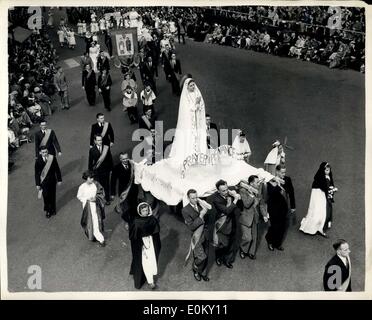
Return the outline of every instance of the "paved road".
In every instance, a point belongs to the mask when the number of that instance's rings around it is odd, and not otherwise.
[[[184,73],[190,72],[196,80],[205,100],[207,111],[220,128],[241,128],[245,130],[253,152],[252,165],[261,166],[270,145],[276,139],[288,136],[288,143],[296,149],[287,153],[287,167],[294,184],[297,200],[297,223],[290,227],[283,252],[269,252],[263,240],[259,248],[256,261],[237,259],[233,270],[211,265],[209,283],[194,281],[190,268],[182,266],[190,236],[180,217],[170,214],[166,206],[161,206],[161,230],[162,248],[159,264],[159,290],[266,291],[321,291],[321,281],[324,264],[333,253],[331,245],[339,237],[347,239],[351,245],[353,268],[353,290],[364,289],[364,140],[364,75],[351,71],[331,70],[319,65],[237,49],[188,41],[187,45],[178,47]],[[42,212],[42,202],[38,200],[33,176],[34,144],[25,145],[17,152],[15,169],[9,174],[7,242],[9,291],[27,291],[27,267],[38,264],[42,269],[44,291],[134,291],[133,281],[129,274],[131,254],[128,236],[119,217],[111,206],[107,209],[106,232],[108,245],[103,249],[86,239],[80,226],[81,205],[76,198],[77,189],[81,182],[81,174],[87,165],[89,145],[89,129],[98,111],[104,111],[101,97],[96,107],[89,107],[81,88],[79,67],[71,68],[66,67],[66,75],[69,81],[72,108],[68,111],[57,111],[50,119],[49,125],[55,130],[61,144],[63,154],[59,161],[63,176],[63,184],[58,190],[57,199],[58,215],[47,221]],[[328,239],[303,235],[298,230],[300,220],[306,214],[313,176],[322,160],[332,163],[335,182],[339,189],[334,207],[334,226]],[[131,141],[132,127],[121,108],[120,75],[118,70],[112,70],[113,82],[112,99],[113,111],[105,115],[113,125],[116,137],[113,153],[115,158],[121,151],[131,150],[134,145]],[[161,71],[158,83],[159,97],[156,107],[160,118],[165,121],[165,128],[175,127],[179,100],[171,95],[171,87],[164,79],[164,75]],[[63,49],[59,52],[61,60],[74,59],[81,54],[82,43],[80,38],[76,50]],[[265,226],[261,224],[260,235],[264,234]]]

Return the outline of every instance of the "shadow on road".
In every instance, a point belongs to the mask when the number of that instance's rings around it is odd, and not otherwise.
[[[78,186],[73,186],[73,187],[68,189],[60,198],[59,196],[56,204],[57,210],[58,211],[59,211],[72,200],[75,200],[76,195],[78,190]]]
[[[174,229],[170,229],[168,235],[164,238],[161,240],[162,246],[160,253],[159,262],[159,277],[160,279],[165,272],[165,271],[168,265],[173,259],[175,256],[179,246],[179,236],[178,232]]]

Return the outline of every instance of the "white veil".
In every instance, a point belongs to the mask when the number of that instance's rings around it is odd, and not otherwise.
[[[170,154],[169,159],[174,165],[181,165],[187,157],[195,153],[207,153],[207,129],[205,115],[205,107],[203,98],[196,84],[193,92],[188,91],[188,86],[190,82],[194,81],[193,79],[189,78],[184,81],[180,99],[178,119],[175,135]]]

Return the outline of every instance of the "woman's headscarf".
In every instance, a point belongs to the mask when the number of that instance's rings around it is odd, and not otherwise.
[[[319,167],[314,177],[312,188],[319,188],[323,190],[325,192],[327,192],[327,183],[325,175],[325,168],[328,167],[330,168],[329,179],[330,177],[330,185],[334,185],[333,181],[333,177],[331,168],[328,162],[322,162]]]
[[[152,210],[150,205],[146,202],[141,202],[137,207],[137,212],[139,216],[143,217],[147,217],[152,216]],[[143,216],[141,213],[141,210],[146,207],[148,208],[148,214],[147,216]]]

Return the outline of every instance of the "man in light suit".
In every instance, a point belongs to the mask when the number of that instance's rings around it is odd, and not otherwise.
[[[349,255],[351,251],[350,252],[349,244],[345,240],[341,239],[332,245],[336,253],[330,260],[325,267],[323,278],[323,286],[325,291],[336,291],[351,292],[351,264]]]
[[[258,226],[260,214],[262,215],[265,222],[268,221],[267,213],[265,204],[263,200],[259,183],[259,178],[255,175],[251,175],[248,179],[248,185],[240,186],[239,193],[242,199],[243,208],[239,219],[239,223],[241,230],[240,252],[240,256],[243,260],[247,256],[252,260],[256,259],[257,244],[258,236]]]
[[[199,203],[197,193],[195,189],[190,189],[187,193],[189,204],[185,206],[182,210],[182,215],[185,221],[186,225],[193,234],[191,241],[191,245],[190,250],[192,253],[194,258],[193,265],[193,271],[194,277],[197,281],[201,281],[202,278],[205,281],[209,281],[207,274],[209,244],[204,217],[208,210],[202,208]]]

